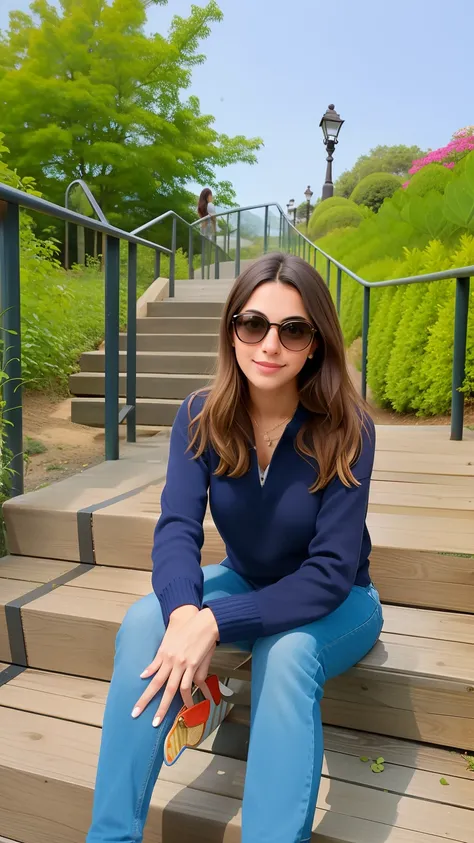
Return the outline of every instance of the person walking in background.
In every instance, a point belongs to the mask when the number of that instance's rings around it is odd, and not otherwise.
[[[213,201],[212,189],[206,188],[201,191],[198,203],[198,216],[202,218],[201,229],[202,234],[209,238],[215,239],[216,233],[216,210]]]

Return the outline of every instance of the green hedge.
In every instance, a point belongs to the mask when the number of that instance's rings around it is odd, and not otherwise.
[[[433,163],[424,167],[412,176],[407,187],[408,196],[417,195],[423,197],[431,191],[435,190],[440,193],[444,193],[446,186],[453,180],[454,176],[453,171],[440,164]]]
[[[345,204],[328,207],[322,211],[316,219],[309,225],[309,235],[311,239],[317,240],[337,228],[358,227],[364,218],[363,212],[359,209],[355,203],[345,200]]]
[[[401,177],[388,173],[373,173],[362,179],[356,186],[351,195],[351,200],[357,204],[369,207],[372,211],[377,212],[385,200],[393,195],[401,186],[403,181]]]

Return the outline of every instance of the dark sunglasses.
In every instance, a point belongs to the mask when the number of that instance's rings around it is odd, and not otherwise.
[[[277,327],[280,342],[287,350],[296,351],[302,351],[310,345],[317,331],[308,321],[301,319],[289,319],[279,323],[272,323],[263,315],[249,311],[240,314],[234,315],[232,319],[236,335],[241,342],[248,344],[257,344],[265,338],[272,326]]]

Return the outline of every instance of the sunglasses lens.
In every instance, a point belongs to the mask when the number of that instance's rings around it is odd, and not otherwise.
[[[260,342],[265,336],[267,329],[267,321],[258,315],[249,313],[241,315],[235,320],[235,329],[238,337],[242,342],[251,344]]]
[[[310,345],[313,334],[311,327],[308,323],[295,321],[296,322],[288,322],[283,324],[280,329],[280,338],[282,343],[288,350],[299,351],[304,349]]]

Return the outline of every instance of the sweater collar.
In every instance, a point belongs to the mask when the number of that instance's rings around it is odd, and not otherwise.
[[[308,419],[311,414],[309,410],[304,407],[300,402],[298,405],[293,417],[287,426],[285,432],[295,437],[303,423]]]

